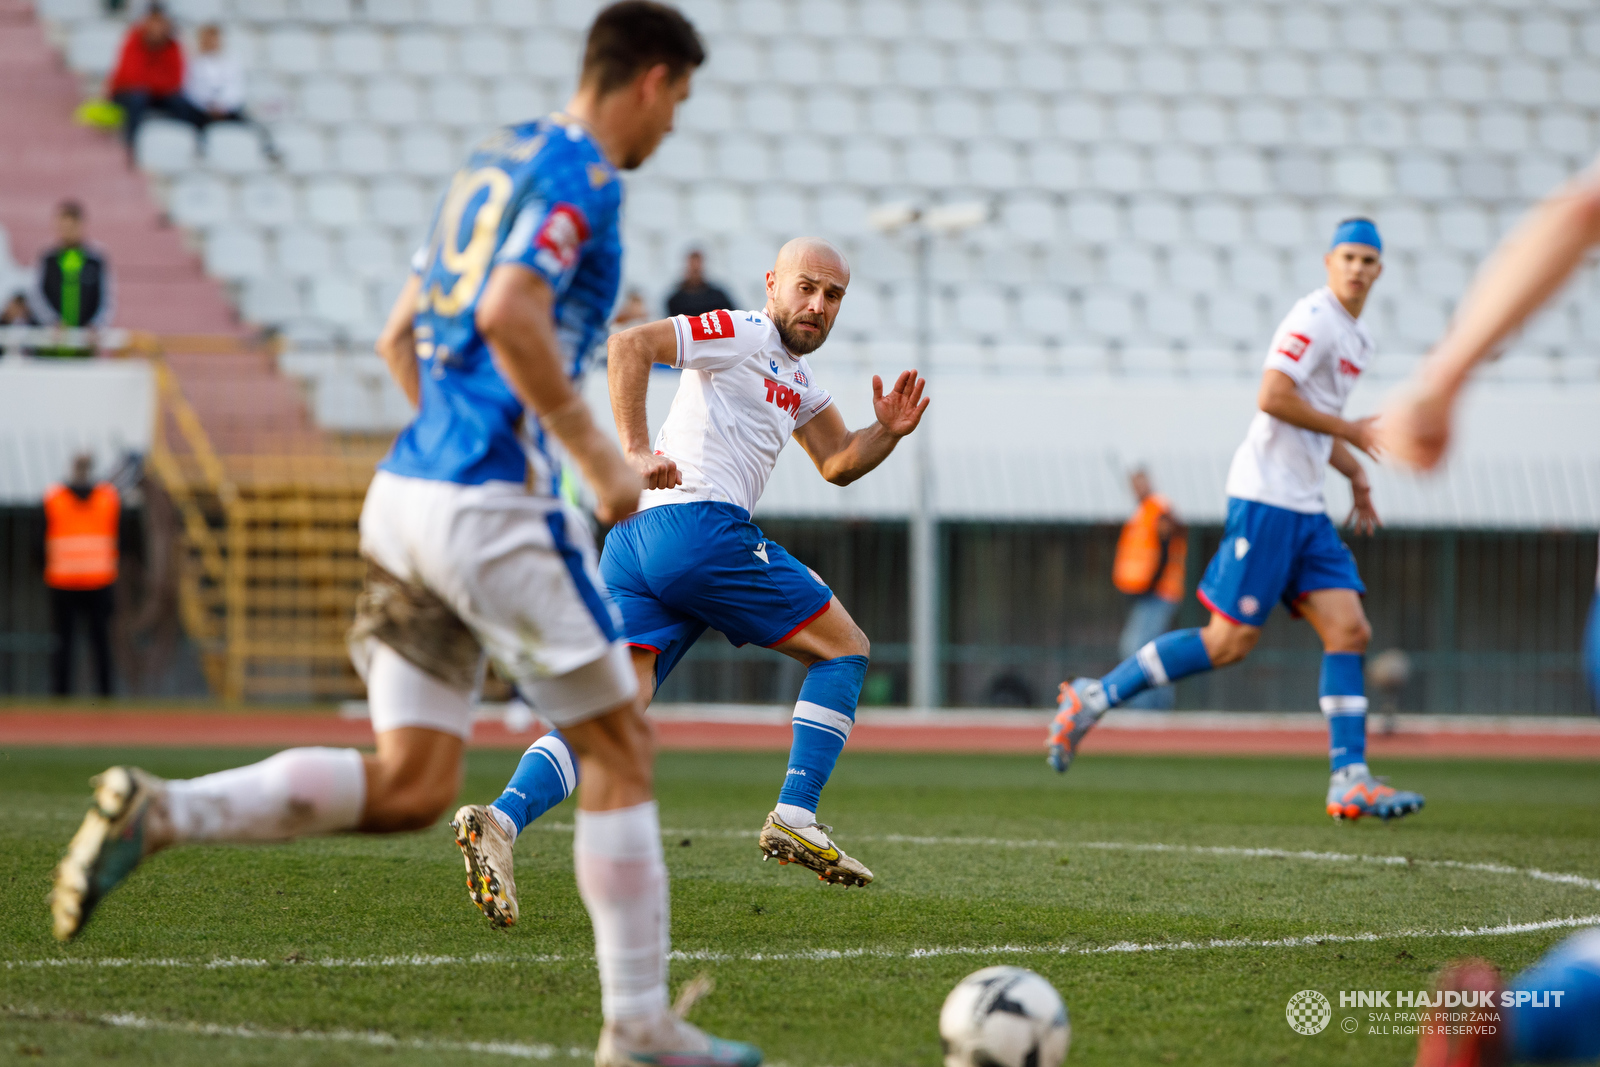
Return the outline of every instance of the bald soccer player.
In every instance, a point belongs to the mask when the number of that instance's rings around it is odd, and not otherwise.
[[[849,265],[836,247],[818,238],[799,238],[784,245],[766,278],[767,302],[763,311],[718,310],[640,325],[610,338],[607,381],[624,453],[646,483],[638,514],[613,528],[605,541],[600,571],[619,609],[642,693],[652,694],[707,627],[715,627],[737,645],[755,643],[784,653],[808,667],[793,717],[793,742],[785,783],[758,839],[763,856],[803,864],[831,883],[865,886],[873,873],[837,847],[815,816],[820,794],[851,730],[868,662],[869,641],[822,579],[762,533],[750,517],[783,447],[794,436],[829,483],[847,485],[878,466],[918,423],[929,402],[916,370],[902,372],[886,394],[879,377],[873,376],[874,423],[851,432],[805,358],[825,343],[851,279]],[[518,918],[511,850],[517,834],[576,787],[576,761],[561,734],[552,732],[527,751],[504,793],[490,806],[464,806],[456,815],[478,869],[472,898],[495,926],[511,925]],[[646,394],[653,363],[684,371],[668,417],[651,447],[646,418]]]

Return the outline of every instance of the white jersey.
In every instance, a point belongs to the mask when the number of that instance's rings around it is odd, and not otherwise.
[[[675,461],[683,480],[678,488],[644,491],[640,508],[699,500],[728,502],[752,513],[781,451],[796,430],[832,403],[831,395],[817,383],[807,360],[789,354],[765,313],[721,309],[696,316],[676,316],[671,320],[678,340],[675,366],[684,372],[668,416],[655,439],[655,451]]]
[[[1281,371],[1294,381],[1301,397],[1317,411],[1341,416],[1348,395],[1370,360],[1375,345],[1367,328],[1350,314],[1326,286],[1299,300],[1277,329],[1264,369]],[[1323,481],[1334,443],[1332,436],[1298,428],[1258,410],[1233,459],[1226,483],[1226,495],[1305,513],[1324,513]]]

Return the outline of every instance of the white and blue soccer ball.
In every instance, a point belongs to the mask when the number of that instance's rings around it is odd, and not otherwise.
[[[948,996],[941,1010],[939,1024],[945,1067],[1059,1067],[1066,1057],[1070,1043],[1070,1025],[1066,1008],[1058,992],[1046,979],[1027,969],[1009,966],[995,966],[977,971],[961,981]]]

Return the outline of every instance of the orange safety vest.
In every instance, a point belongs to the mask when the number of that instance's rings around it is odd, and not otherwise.
[[[115,583],[118,572],[118,530],[120,515],[120,497],[113,485],[102,483],[93,489],[85,500],[64,485],[54,485],[47,490],[44,500],[46,524],[45,542],[46,552],[45,581],[50,588],[70,590],[100,589]]]
[[[1156,571],[1161,564],[1160,517],[1171,515],[1170,503],[1163,497],[1151,493],[1122,528],[1114,564],[1113,582],[1120,591],[1134,595],[1153,593],[1164,600],[1176,603],[1183,595],[1186,557],[1186,537],[1182,531],[1175,529],[1168,542],[1166,563],[1158,578]]]

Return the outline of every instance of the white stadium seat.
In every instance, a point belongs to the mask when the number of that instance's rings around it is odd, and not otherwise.
[[[323,178],[310,181],[305,188],[305,199],[307,215],[310,220],[323,226],[336,227],[349,227],[360,223],[366,218],[363,192],[359,184],[344,178]]]
[[[78,22],[90,19],[99,13],[101,5],[97,0],[38,0],[37,6],[39,15],[46,19],[57,22]]]
[[[871,131],[880,135],[892,137],[910,137],[925,132],[926,126],[923,118],[921,105],[916,95],[900,90],[886,90],[870,94],[867,110],[868,124]]]
[[[742,129],[729,132],[730,136],[747,136],[756,130],[778,134],[796,132],[800,129],[799,112],[795,96],[790,90],[769,86],[751,88],[744,96],[744,111],[745,123]]]
[[[1144,328],[1153,335],[1175,342],[1190,341],[1199,331],[1199,321],[1195,301],[1191,295],[1155,289],[1146,293],[1143,308]]]
[[[358,326],[368,318],[370,305],[367,287],[360,281],[342,272],[320,276],[312,279],[310,310],[320,318],[346,328]]]
[[[366,125],[353,125],[340,128],[332,139],[334,167],[345,174],[377,177],[388,173],[393,170],[389,137],[378,127]]]
[[[297,74],[311,74],[324,68],[325,61],[319,35],[309,29],[290,25],[276,28],[268,32],[263,43],[266,64],[270,69]]]
[[[423,20],[439,25],[463,28],[473,26],[479,21],[480,13],[476,0],[418,0],[418,14]]]
[[[1210,333],[1217,337],[1240,344],[1260,344],[1262,340],[1263,324],[1258,298],[1238,291],[1221,290],[1211,293],[1206,299],[1207,318]]]
[[[246,180],[239,188],[238,201],[240,214],[246,221],[263,226],[281,227],[292,223],[297,217],[297,207],[295,194],[289,183],[280,177],[263,175]]]
[[[329,271],[335,266],[331,242],[323,231],[301,226],[295,226],[278,231],[276,238],[276,257],[279,267],[291,276],[299,278],[316,277]]]
[[[1019,319],[1024,330],[1030,335],[1041,338],[1059,338],[1068,335],[1072,329],[1072,315],[1070,302],[1058,287],[1035,286],[1024,290],[1018,302]]]
[[[1081,301],[1081,317],[1084,330],[1092,337],[1102,340],[1118,340],[1126,337],[1135,327],[1136,322],[1133,301],[1130,294],[1123,291],[1101,287],[1097,287],[1085,293]]]
[[[233,218],[232,190],[227,182],[210,175],[191,173],[179,178],[172,184],[167,197],[168,213],[176,223],[193,228],[205,228],[224,223]]]
[[[107,74],[114,66],[123,35],[122,27],[115,23],[92,22],[81,23],[73,28],[68,47],[68,61],[74,69],[91,76],[98,77]]]
[[[229,122],[210,125],[203,138],[203,151],[207,166],[223,174],[246,175],[258,173],[266,167],[266,161],[259,136],[255,130],[243,124]]]
[[[296,7],[296,14],[312,23],[328,25],[337,25],[349,22],[354,16],[356,0],[300,0]]]
[[[774,177],[771,151],[764,139],[747,136],[730,136],[716,139],[712,153],[713,169],[718,177],[739,182],[763,182]],[[881,144],[877,144],[878,149],[882,150]]]
[[[894,180],[895,162],[891,147],[880,138],[868,137],[849,138],[841,145],[840,162],[844,179],[860,185],[877,186],[887,185]]]
[[[753,204],[753,221],[764,230],[787,238],[797,235],[809,227],[807,207],[804,197],[793,187],[767,185],[757,190]]]
[[[1145,196],[1132,199],[1127,210],[1132,234],[1140,240],[1153,244],[1167,246],[1182,240],[1184,224],[1183,214],[1178,203],[1170,198],[1158,196]]]
[[[1167,259],[1167,279],[1169,284],[1178,291],[1191,294],[1208,292],[1219,285],[1221,277],[1221,264],[1216,250],[1205,246],[1189,245],[1171,249]]]
[[[700,183],[690,191],[688,208],[690,221],[700,232],[723,235],[737,233],[748,224],[748,208],[744,194],[735,186],[728,183]]]
[[[1258,149],[1242,147],[1220,149],[1212,156],[1212,171],[1216,187],[1236,194],[1249,195],[1265,194],[1273,188],[1268,178],[1265,158]]]
[[[460,163],[455,144],[443,131],[427,127],[417,127],[404,131],[401,135],[398,147],[398,162],[401,172],[419,177],[436,178],[453,173]]]
[[[1120,243],[1111,247],[1106,251],[1103,261],[1104,280],[1120,288],[1132,291],[1147,291],[1157,286],[1159,276],[1156,258],[1151,249],[1143,245]]]
[[[486,121],[488,116],[483,92],[475,79],[463,77],[459,71],[451,75],[435,77],[429,81],[426,95],[428,115],[442,126],[470,127],[480,125]]]
[[[1082,160],[1078,150],[1072,146],[1055,142],[1033,143],[1024,149],[1023,157],[1025,181],[1040,189],[1064,192],[1081,187]]]
[[[375,77],[368,80],[365,86],[365,111],[368,118],[390,125],[402,125],[414,123],[421,113],[421,98],[414,79],[397,75]]]
[[[1108,243],[1123,239],[1123,224],[1117,203],[1112,198],[1094,194],[1085,194],[1070,198],[1067,210],[1067,225],[1072,234],[1081,241],[1088,243]]]
[[[365,27],[351,25],[344,27],[330,36],[328,43],[331,61],[334,67],[344,72],[356,74],[378,74],[387,68],[387,47],[382,36]]]
[[[1208,198],[1195,202],[1191,209],[1191,228],[1195,237],[1205,243],[1225,248],[1236,245],[1243,240],[1245,231],[1244,214],[1237,202],[1218,198]]]
[[[404,275],[405,258],[398,254],[394,240],[388,235],[380,231],[358,231],[347,235],[341,243],[341,253],[339,257],[345,269],[357,277],[384,280]]]
[[[301,298],[298,284],[288,277],[277,275],[247,279],[241,288],[241,312],[246,320],[259,324],[273,324],[297,317],[302,314]]]
[[[267,272],[267,260],[264,242],[255,230],[235,226],[213,228],[208,232],[205,249],[205,262],[207,270],[214,275],[229,280],[264,277]]]
[[[302,120],[324,124],[330,124],[350,121],[356,117],[356,96],[350,81],[344,77],[320,74],[303,79],[299,93],[299,115]]]
[[[196,157],[197,139],[195,129],[188,124],[159,119],[148,119],[139,129],[136,144],[136,156],[141,166],[158,174],[179,174],[193,167]]]
[[[455,52],[453,35],[432,28],[426,29],[417,28],[404,30],[396,34],[393,40],[396,69],[414,75],[459,75],[461,70]]]
[[[276,146],[283,156],[285,168],[292,174],[301,175],[321,174],[326,169],[328,156],[325,138],[319,128],[307,125],[279,127],[274,135]]]
[[[891,71],[898,84],[925,90],[937,89],[949,83],[949,76],[945,66],[944,51],[925,41],[913,39],[899,42],[891,47],[892,58]]]
[[[498,26],[520,29],[532,29],[539,26],[543,14],[542,5],[525,0],[488,0],[488,16],[491,23]],[[696,20],[696,26],[704,26],[703,22]]]

